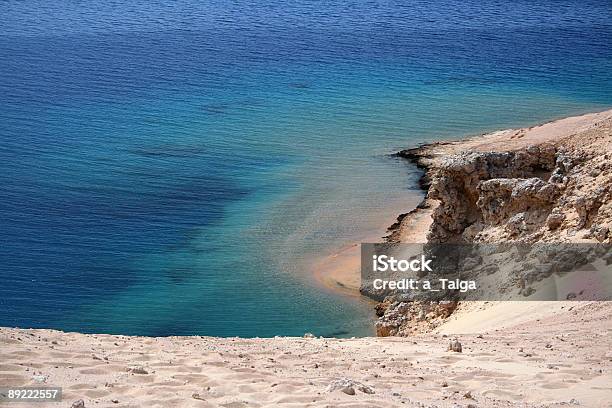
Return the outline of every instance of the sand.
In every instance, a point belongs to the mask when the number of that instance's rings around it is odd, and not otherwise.
[[[350,339],[296,338],[252,339],[196,337],[151,338],[69,333],[47,330],[0,329],[0,384],[18,386],[63,386],[64,402],[35,405],[70,407],[75,400],[83,399],[86,407],[251,407],[277,406],[348,407],[414,407],[427,406],[450,407],[495,407],[534,406],[566,406],[572,401],[586,407],[612,407],[612,304],[590,302],[525,302],[517,303],[475,303],[453,316],[452,320],[437,333],[406,338],[372,338]],[[343,377],[371,387],[373,394],[367,394],[355,388],[355,395],[347,395],[342,390],[329,391],[328,386]],[[461,354],[446,350],[450,341],[455,335],[463,345]],[[9,406],[29,406],[15,403]]]
[[[601,122],[612,119],[612,109],[600,112],[590,113],[579,116],[564,118],[534,126],[516,129],[506,129],[451,142],[438,143],[433,151],[436,156],[441,157],[450,155],[465,151],[478,151],[482,152],[491,151],[509,151],[522,149],[528,146],[557,141],[566,137],[597,128]]]

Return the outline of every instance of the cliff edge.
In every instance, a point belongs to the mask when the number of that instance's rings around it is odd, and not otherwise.
[[[399,152],[399,156],[409,159],[424,171],[420,184],[428,193],[417,209],[400,218],[387,238],[391,242],[480,243],[515,242],[525,244],[541,242],[610,243],[612,238],[612,110],[564,119],[533,127],[500,131],[461,141],[430,144]],[[413,334],[417,332],[433,330],[443,324],[455,311],[457,304],[408,303],[397,301],[391,296],[377,306],[377,332],[380,336]],[[420,233],[412,227],[416,224],[421,224]]]

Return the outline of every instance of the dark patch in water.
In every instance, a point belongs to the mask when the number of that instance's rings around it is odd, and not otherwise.
[[[205,112],[212,114],[225,114],[229,108],[229,104],[208,104],[202,106],[202,110]]]
[[[165,274],[168,278],[174,284],[179,284],[184,282],[195,274],[196,271],[192,268],[180,267],[172,268],[165,271]]]
[[[199,156],[205,153],[206,149],[201,146],[174,146],[166,145],[162,146],[145,148],[141,148],[130,150],[130,153],[144,157],[178,158],[186,158]]]
[[[289,86],[290,88],[299,89],[307,89],[311,88],[311,84],[306,82],[292,82],[294,83],[290,83]]]

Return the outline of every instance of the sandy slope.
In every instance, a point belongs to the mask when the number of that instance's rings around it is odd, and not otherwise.
[[[510,304],[474,305],[480,310],[457,314],[438,334],[404,338],[325,339],[297,338],[253,339],[193,337],[152,338],[78,334],[44,330],[0,329],[0,384],[64,386],[64,402],[37,406],[68,406],[82,398],[86,407],[208,407],[313,406],[353,407],[376,406],[500,407],[517,406],[563,406],[573,399],[585,407],[612,407],[612,309],[609,304],[565,302],[545,305],[522,303],[520,308]],[[371,387],[374,393],[367,394],[357,390],[354,396],[339,391],[327,392],[327,386],[343,376]],[[447,351],[451,333],[462,333],[458,337],[463,346],[463,353]],[[147,374],[129,372],[133,367],[143,367]],[[489,319],[502,314],[506,319]]]
[[[492,151],[510,151],[522,149],[532,145],[558,141],[564,138],[598,128],[603,123],[612,119],[612,109],[604,111],[560,119],[534,126],[523,128],[502,130],[457,141],[430,145],[434,157],[442,157],[462,152],[477,151],[481,152]]]

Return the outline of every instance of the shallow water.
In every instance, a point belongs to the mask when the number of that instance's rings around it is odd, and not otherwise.
[[[415,170],[387,154],[418,143],[528,124],[612,106],[612,5],[607,1],[516,1],[365,2],[338,3],[300,2],[233,3],[185,0],[172,6],[157,2],[79,2],[7,1],[0,16],[0,241],[0,325],[148,335],[185,334],[259,336],[316,334],[343,336],[372,334],[370,307],[367,303],[323,292],[309,280],[309,261],[343,244],[375,233],[400,208],[410,209],[418,198]]]

